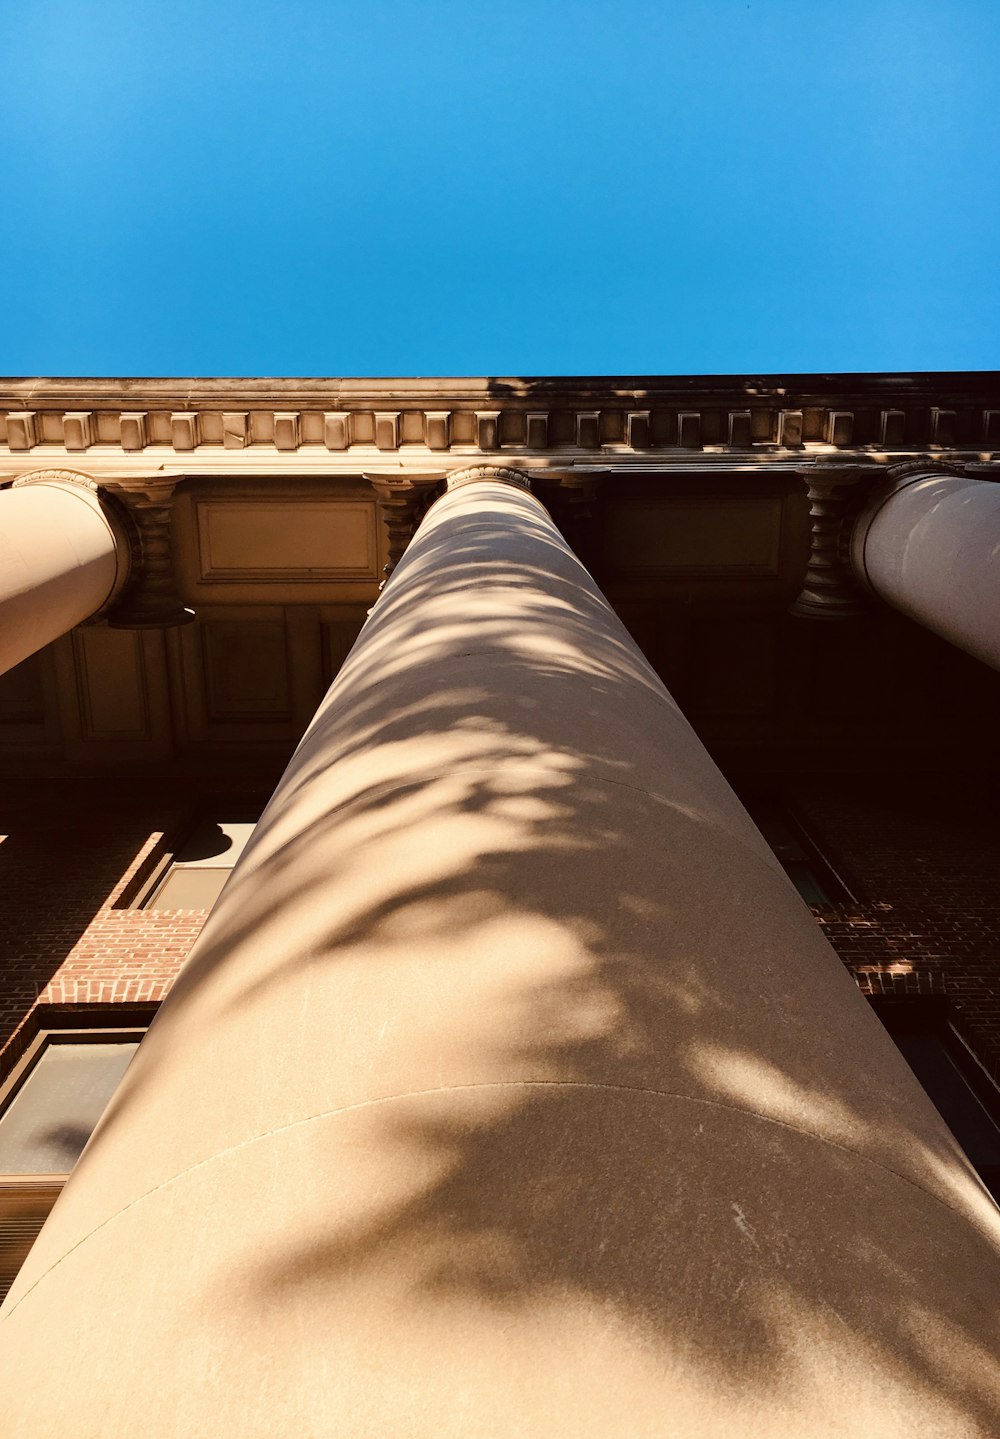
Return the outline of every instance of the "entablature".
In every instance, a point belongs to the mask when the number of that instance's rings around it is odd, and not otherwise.
[[[926,452],[987,462],[1000,451],[1000,373],[589,378],[145,380],[24,379],[0,381],[0,468],[14,474],[22,463],[87,456],[110,475],[180,467],[187,473],[219,473],[239,454],[241,473],[260,466],[328,472],[389,455],[402,465],[435,457],[447,468],[481,456],[505,456],[529,463],[599,461],[626,468],[670,459],[730,464],[736,456],[792,462],[817,453],[880,455],[896,460]]]

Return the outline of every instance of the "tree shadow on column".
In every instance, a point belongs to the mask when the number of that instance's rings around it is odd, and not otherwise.
[[[331,1348],[341,1343],[340,1294],[370,1277],[391,1315],[418,1312],[425,1327],[458,1310],[483,1338],[517,1319],[590,1337],[596,1353],[642,1354],[664,1394],[685,1373],[731,1415],[771,1404],[808,1423],[810,1395],[854,1388],[844,1413],[898,1412],[900,1432],[912,1432],[926,1401],[930,1432],[994,1432],[1000,1419],[995,1310],[968,1296],[998,1264],[993,1209],[714,766],[579,566],[540,517],[516,503],[495,536],[474,515],[431,524],[401,564],[290,767],[79,1171],[117,1164],[120,1203],[133,1203],[221,1156],[296,1134],[332,1198],[328,1210],[306,1209],[276,1260],[248,1227],[245,1262],[257,1280],[231,1307],[252,1302],[268,1315],[328,1313]],[[181,1094],[206,1097],[186,1150],[165,1168],[137,1135],[176,1126]],[[230,1104],[233,1076],[249,1066],[248,1034],[267,1052],[295,1049],[273,1090],[258,1082]],[[346,1219],[332,1197],[361,1170],[372,1181]]]

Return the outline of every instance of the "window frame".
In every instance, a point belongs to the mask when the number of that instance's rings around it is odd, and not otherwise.
[[[216,796],[209,796],[195,808],[189,808],[171,829],[164,834],[137,872],[125,886],[112,908],[156,912],[152,901],[177,862],[177,856],[204,824],[217,824],[225,822],[258,824],[271,795],[245,792],[235,793],[227,791]]]
[[[96,1006],[38,1006],[32,1018],[31,1030],[21,1051],[0,1082],[0,1117],[14,1100],[55,1035],[55,1042],[92,1043],[137,1041],[141,1044],[160,1006],[155,1002],[125,1002]],[[0,1172],[0,1299],[1,1303],[72,1172],[38,1174]]]
[[[96,1013],[92,1010],[44,1008],[24,1049],[0,1083],[0,1118],[5,1114],[55,1035],[57,1043],[94,1043],[142,1041],[158,1009],[158,1004],[135,1005],[103,1006]],[[24,1188],[27,1183],[39,1186],[64,1185],[71,1171],[39,1175],[0,1171],[0,1195],[10,1188]]]
[[[928,1036],[938,1039],[974,1098],[981,1105],[1000,1136],[1000,1088],[987,1071],[962,1033],[956,1018],[953,1004],[945,995],[865,995],[866,1000],[895,1044],[897,1035],[908,1034]],[[980,1168],[967,1153],[968,1162],[1000,1208],[1000,1163]],[[911,1069],[931,1103],[938,1108],[934,1095]]]
[[[827,910],[841,906],[854,906],[860,902],[857,887],[849,883],[840,869],[828,856],[793,805],[780,794],[754,793],[743,800],[747,812],[793,885],[795,880],[769,839],[764,827],[770,818],[788,831],[791,839],[802,853],[804,862],[818,888],[826,897],[824,902],[812,901],[800,896],[811,909]]]

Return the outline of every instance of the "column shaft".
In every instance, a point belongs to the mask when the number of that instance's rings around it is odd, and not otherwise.
[[[880,493],[858,521],[852,537],[852,561],[855,572],[879,598],[994,668],[1000,668],[1000,484],[984,480],[941,474],[916,475]]]
[[[108,520],[96,492],[81,476],[80,482],[49,480],[18,484],[0,494],[0,674],[90,617],[112,597],[126,575],[128,560],[125,546]]]
[[[543,509],[523,490],[481,477],[446,494],[424,520],[293,759],[192,955],[11,1293],[0,1320],[5,1422],[22,1439],[67,1432],[113,1439],[193,1435],[424,1439],[533,1436],[960,1435],[1000,1430],[997,1316],[1000,1232],[994,1207],[701,744]]]

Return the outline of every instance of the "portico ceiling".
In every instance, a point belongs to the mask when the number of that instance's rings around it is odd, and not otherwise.
[[[986,478],[1000,459],[1000,374],[488,379],[25,379],[0,381],[0,485],[48,470],[72,471],[91,480],[129,515],[137,536],[137,579],[119,611],[66,635],[0,682],[0,765],[44,771],[279,766],[309,719],[430,499],[451,471],[477,464],[514,466],[526,475],[708,744],[754,763],[783,763],[790,754],[865,760],[913,751],[988,753],[1000,716],[998,678],[886,608],[849,599],[837,624],[792,616],[811,556],[837,564],[838,533],[873,482],[887,471],[916,461]]]

